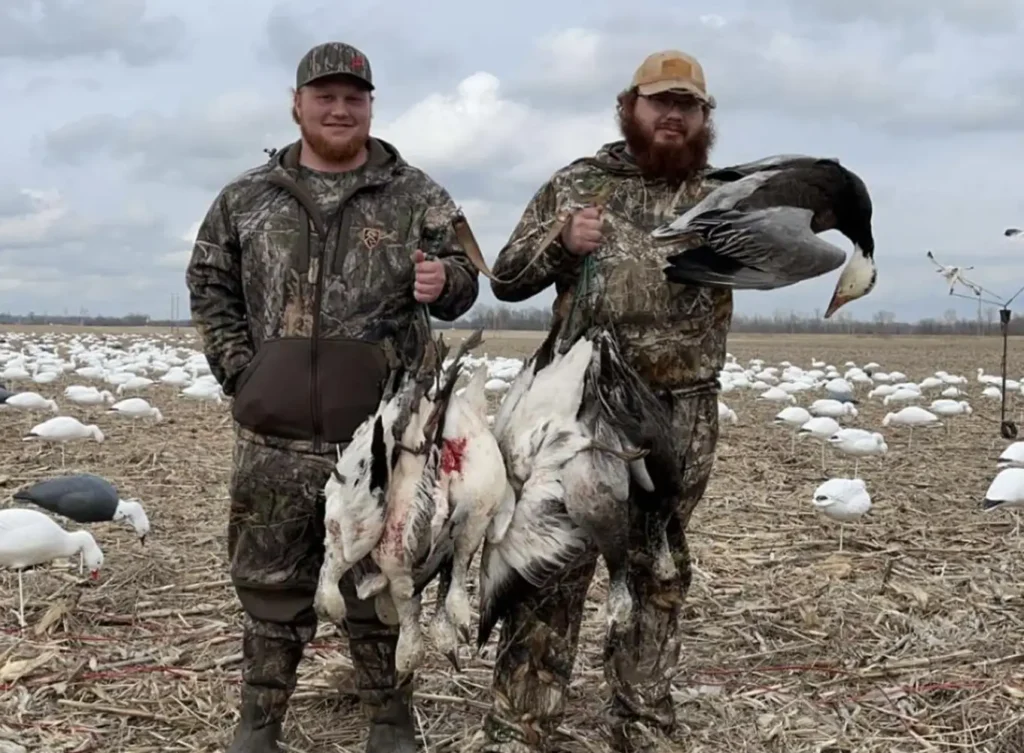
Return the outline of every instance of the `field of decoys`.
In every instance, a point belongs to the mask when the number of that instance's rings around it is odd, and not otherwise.
[[[893,751],[1024,751],[1022,650],[1024,590],[1016,504],[1024,504],[1024,445],[999,436],[1001,340],[993,337],[894,337],[733,335],[720,381],[720,439],[714,476],[689,526],[694,576],[684,614],[684,650],[674,691],[682,727],[672,750],[889,753]],[[0,335],[0,752],[114,750],[124,753],[221,750],[236,720],[241,621],[226,562],[227,489],[232,443],[230,400],[222,395],[191,331],[21,328]],[[476,655],[481,606],[479,563],[503,533],[519,556],[504,558],[511,570],[529,553],[508,505],[505,479],[449,477],[449,496],[449,519],[471,499],[486,499],[489,514],[454,543],[450,580],[428,586],[421,604],[409,596],[421,574],[373,540],[340,542],[331,556],[335,574],[365,555],[374,556],[385,576],[360,583],[365,593],[388,594],[403,623],[402,665],[418,673],[418,723],[426,751],[459,751],[486,709],[495,637]],[[288,750],[360,751],[363,733],[344,641],[325,620],[303,663],[287,724]],[[446,412],[445,437],[465,437],[482,457],[493,444],[472,440],[487,428],[500,436],[509,419],[498,411],[541,337],[535,333],[484,331],[482,343],[463,357],[457,409]],[[562,741],[565,751],[600,752],[603,638],[629,610],[629,600],[603,572],[592,589]],[[372,505],[380,478],[353,479],[341,466],[328,485],[328,516],[345,489]],[[1007,388],[1013,420],[1024,410],[1024,346],[1011,339]],[[425,443],[427,414],[401,437],[411,463],[449,465]],[[370,455],[388,438],[369,422],[361,439]],[[454,355],[470,333],[442,332]],[[317,599],[326,612],[341,608],[327,587]],[[553,404],[566,399],[565,385],[553,385]],[[630,447],[616,447],[627,469]],[[381,422],[395,420],[382,406]]]

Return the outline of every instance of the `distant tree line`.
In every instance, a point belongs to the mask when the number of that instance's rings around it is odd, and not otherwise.
[[[901,335],[1001,335],[998,308],[992,307],[983,311],[982,318],[962,319],[955,309],[947,309],[941,318],[929,317],[913,322],[897,321],[894,312],[879,310],[868,320],[859,320],[841,312],[830,319],[823,319],[821,310],[817,309],[811,314],[793,311],[776,310],[771,316],[734,314],[732,331],[744,333],[817,334],[831,333]],[[546,308],[521,308],[500,305],[496,306],[477,306],[455,324],[461,328],[478,328],[512,330],[546,330],[550,325],[552,318],[551,310]],[[1010,335],[1024,335],[1024,311],[1018,319],[1011,310]],[[444,323],[436,323],[440,327],[452,326]]]
[[[834,333],[892,335],[1000,335],[998,308],[991,307],[983,310],[978,318],[963,318],[952,308],[946,310],[941,318],[929,317],[913,322],[897,321],[894,312],[882,310],[875,312],[870,320],[859,320],[841,312],[829,320],[822,318],[820,309],[812,313],[776,310],[771,316],[734,314],[732,331],[742,333],[819,334]],[[544,331],[551,325],[552,315],[550,308],[478,305],[454,323],[435,321],[437,329],[457,328]],[[64,315],[35,314],[31,312],[25,316],[0,312],[0,325],[32,325],[118,327],[191,327],[191,320],[156,319],[144,314],[131,313],[124,316]],[[1010,335],[1024,335],[1024,312],[1020,317],[1012,316],[1009,329]]]

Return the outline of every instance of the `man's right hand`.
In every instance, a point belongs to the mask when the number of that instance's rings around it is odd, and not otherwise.
[[[586,207],[573,214],[561,234],[562,243],[570,253],[581,256],[589,254],[598,248],[603,238],[602,225],[603,227],[602,209],[595,207]]]

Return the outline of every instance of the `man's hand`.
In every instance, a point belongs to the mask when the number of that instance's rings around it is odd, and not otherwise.
[[[415,268],[414,298],[417,302],[429,304],[435,302],[440,296],[444,288],[446,280],[446,268],[443,262],[436,260],[429,260],[422,250],[417,249],[413,254],[412,258]]]
[[[561,236],[563,244],[573,255],[587,255],[596,250],[603,240],[602,224],[603,226],[602,210],[596,207],[587,207],[576,212],[570,219],[563,230]]]

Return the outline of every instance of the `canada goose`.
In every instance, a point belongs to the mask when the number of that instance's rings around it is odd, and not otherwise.
[[[847,256],[841,249],[815,235],[836,228],[854,243],[853,252],[837,283],[824,317],[829,318],[842,306],[871,292],[877,279],[872,228],[872,203],[865,183],[836,160],[794,155],[782,155],[708,172],[708,180],[729,180],[677,219],[654,230],[651,236],[668,245],[696,235],[702,243],[667,257],[666,279],[678,283],[740,289],[768,290],[783,287],[828,273],[841,265]]]

